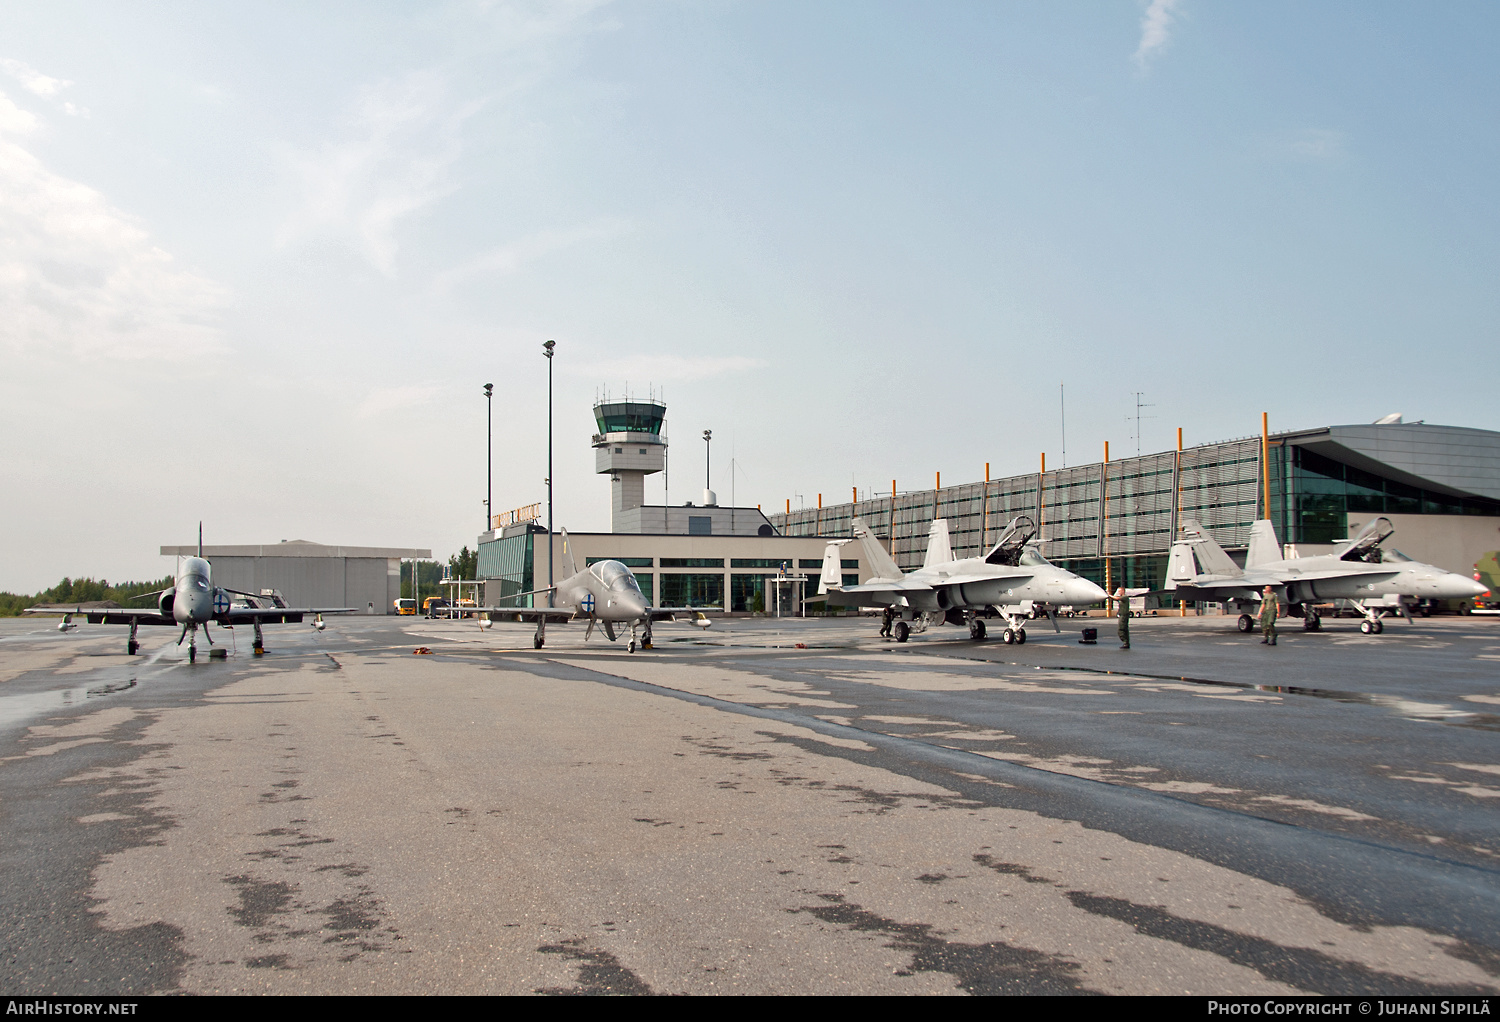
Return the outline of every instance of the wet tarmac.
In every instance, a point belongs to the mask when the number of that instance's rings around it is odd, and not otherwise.
[[[1019,647],[939,627],[899,645],[876,637],[877,620],[721,621],[710,630],[662,626],[655,650],[631,655],[576,626],[550,629],[547,649],[532,650],[529,627],[369,617],[267,630],[268,655],[189,665],[166,629],[144,634],[143,656],[124,657],[124,629],[88,625],[65,635],[30,620],[0,620],[0,918],[4,988],[26,994],[124,992],[503,993],[1493,993],[1500,975],[1500,620],[1449,617],[1390,623],[1382,636],[1362,636],[1353,621],[1326,620],[1323,633],[1284,632],[1276,648],[1235,632],[1232,617],[1137,620],[1131,650],[1078,644],[1080,621],[1035,624]]]

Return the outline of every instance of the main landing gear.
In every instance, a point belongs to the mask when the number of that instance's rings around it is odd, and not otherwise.
[[[893,626],[893,632],[895,639],[898,643],[904,643],[908,641],[911,631],[909,624],[903,620],[897,620]]]
[[[1249,634],[1254,628],[1255,623],[1253,618],[1248,614],[1241,614],[1238,619],[1237,623],[1238,631],[1243,634]]]
[[[542,649],[545,642],[545,616],[539,616],[538,620],[537,629],[534,635],[533,640],[534,649]]]
[[[130,627],[130,632],[127,644],[127,655],[133,656],[137,654],[139,649],[139,643],[137,639],[137,634],[138,620],[132,616]]]
[[[1360,631],[1365,635],[1373,634],[1377,635],[1383,633],[1383,623],[1379,618],[1372,615],[1360,623]]]
[[[1307,606],[1304,611],[1303,624],[1304,630],[1308,632],[1316,632],[1321,631],[1321,619],[1318,613],[1311,606]]]
[[[987,632],[985,621],[976,615],[970,617],[969,624],[969,631],[971,640],[976,641],[981,641],[985,639]]]

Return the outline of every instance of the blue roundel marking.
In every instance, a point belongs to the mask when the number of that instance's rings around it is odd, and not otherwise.
[[[595,608],[595,599],[592,593],[587,593],[580,604],[584,612],[592,614]]]
[[[229,611],[231,603],[229,596],[223,589],[216,589],[214,596],[214,610],[216,614],[223,614]]]

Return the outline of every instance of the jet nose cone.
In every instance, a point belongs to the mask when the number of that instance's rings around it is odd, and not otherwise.
[[[1083,605],[1102,602],[1106,600],[1108,595],[1104,589],[1091,581],[1083,578],[1077,578],[1068,586],[1069,602],[1075,605]]]
[[[1488,587],[1478,581],[1460,576],[1455,576],[1462,591],[1456,598],[1468,598],[1480,596],[1490,591]]]

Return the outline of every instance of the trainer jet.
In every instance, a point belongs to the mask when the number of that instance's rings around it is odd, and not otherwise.
[[[534,648],[541,649],[545,642],[545,627],[548,621],[561,622],[583,618],[588,620],[585,641],[591,636],[596,625],[600,625],[611,642],[617,641],[615,625],[630,625],[628,652],[652,648],[652,622],[673,621],[677,613],[695,613],[693,624],[706,629],[712,623],[701,613],[705,608],[653,608],[640,589],[633,572],[619,560],[602,560],[578,570],[567,531],[563,528],[561,566],[568,576],[554,586],[506,596],[506,600],[554,592],[551,607],[513,607],[491,606],[474,608],[481,628],[490,627],[490,614],[537,622],[537,628],[533,640]],[[637,641],[637,629],[643,629],[641,640]]]
[[[1305,631],[1319,631],[1322,623],[1313,604],[1338,599],[1349,600],[1364,616],[1359,629],[1367,635],[1383,632],[1380,609],[1367,606],[1364,601],[1388,595],[1438,599],[1470,599],[1483,593],[1484,586],[1470,578],[1413,560],[1398,551],[1381,545],[1395,531],[1391,521],[1382,517],[1371,521],[1352,539],[1330,554],[1284,559],[1270,520],[1254,521],[1244,569],[1240,569],[1196,521],[1184,520],[1181,539],[1174,541],[1169,559],[1166,584],[1179,600],[1225,601],[1242,610],[1258,606],[1268,585],[1293,616],[1302,618]],[[1242,613],[1237,621],[1240,632],[1249,632],[1255,625],[1250,613]]]
[[[860,585],[840,587],[839,547],[848,540],[830,542],[826,550],[819,586],[830,606],[889,606],[900,615],[893,628],[897,642],[906,642],[911,633],[937,623],[968,624],[971,640],[980,641],[987,635],[983,616],[993,610],[1007,622],[1001,638],[1007,643],[1025,643],[1024,619],[1034,606],[1087,605],[1104,601],[1108,595],[1096,584],[1047,561],[1032,541],[1037,531],[1033,519],[1024,515],[1015,518],[984,557],[954,559],[946,519],[934,520],[923,567],[908,574],[902,571],[861,519],[854,519],[853,532],[876,575]]]
[[[26,608],[28,614],[63,615],[58,629],[65,632],[77,627],[73,622],[74,617],[84,617],[91,624],[129,624],[127,655],[135,655],[139,648],[137,629],[141,625],[182,626],[177,645],[188,639],[189,662],[195,662],[197,631],[201,627],[211,648],[214,644],[207,627],[210,622],[227,627],[246,623],[254,625],[253,653],[260,656],[264,651],[262,624],[301,622],[305,615],[315,615],[314,627],[321,631],[324,626],[322,614],[354,613],[355,608],[290,608],[283,606],[263,607],[258,604],[264,597],[215,586],[210,562],[202,557],[202,533],[200,524],[198,556],[180,557],[173,587],[136,598],[157,597],[156,608],[113,608],[52,606]],[[243,597],[241,606],[234,606],[233,596]]]

